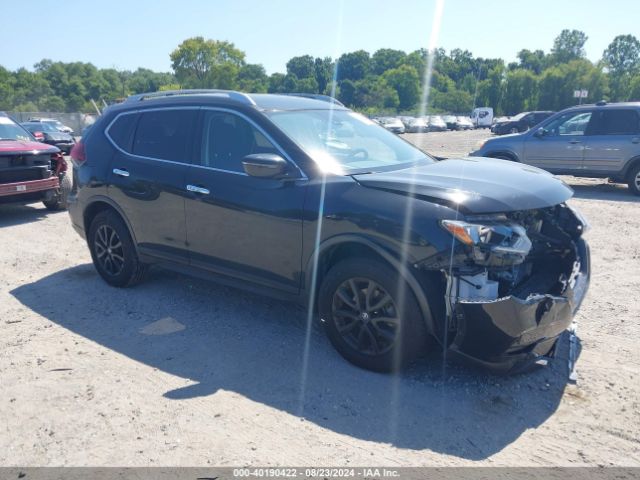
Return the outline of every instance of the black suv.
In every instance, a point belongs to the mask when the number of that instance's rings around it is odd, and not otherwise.
[[[395,370],[429,349],[431,336],[451,352],[501,372],[515,371],[554,351],[558,336],[568,327],[588,288],[589,258],[582,218],[565,203],[573,193],[568,186],[542,170],[501,160],[464,158],[439,162],[368,119],[343,107],[333,99],[217,91],[181,91],[139,95],[108,108],[73,151],[74,189],[68,203],[73,227],[87,240],[96,269],[108,284],[122,288],[140,281],[152,263],[216,279],[234,286],[314,305],[336,350],[356,365],[379,371]]]
[[[491,132],[500,135],[524,132],[551,116],[555,112],[549,111],[535,111],[531,112],[522,112],[512,117],[505,121],[496,123],[491,128]]]

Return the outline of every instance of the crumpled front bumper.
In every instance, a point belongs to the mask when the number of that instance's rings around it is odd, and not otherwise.
[[[588,244],[582,238],[576,242],[580,269],[573,282],[561,297],[547,294],[534,295],[526,299],[509,296],[489,302],[456,302],[456,310],[459,320],[455,337],[448,349],[455,356],[482,366],[496,373],[513,373],[525,369],[541,358],[552,356],[558,338],[571,324],[587,292],[590,279],[590,256]]]

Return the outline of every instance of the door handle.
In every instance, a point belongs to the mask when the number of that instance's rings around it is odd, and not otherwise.
[[[582,143],[581,141],[577,140],[572,140],[568,143],[573,144],[578,144]]]
[[[121,177],[129,177],[130,174],[129,173],[127,170],[123,169],[114,168],[113,171],[114,174]]]
[[[632,143],[636,144],[640,143],[640,137],[636,137],[631,140]]]
[[[186,187],[188,191],[201,194],[206,195],[210,194],[210,191],[208,189],[194,185],[188,185]]]

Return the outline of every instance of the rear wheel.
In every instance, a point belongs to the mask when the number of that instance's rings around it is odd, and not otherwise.
[[[382,372],[396,371],[417,358],[427,348],[427,334],[419,306],[409,286],[396,270],[379,261],[361,258],[356,258],[343,261],[334,266],[324,279],[319,296],[319,310],[329,339],[341,355],[354,364],[365,369]]]
[[[72,189],[72,181],[70,173],[65,173],[60,180],[60,185],[51,199],[43,201],[43,203],[47,209],[54,211],[62,210],[66,209],[67,205],[67,200],[68,196]]]
[[[147,270],[147,266],[140,261],[128,230],[123,220],[114,211],[103,211],[97,215],[92,222],[89,230],[88,241],[93,262],[96,269],[101,276],[108,284],[118,287],[130,286],[142,281]]]
[[[513,126],[510,130],[511,135],[512,134],[519,133],[519,132],[518,128],[514,127]]]
[[[636,195],[640,195],[640,162],[634,166],[629,173],[628,182],[629,189]]]

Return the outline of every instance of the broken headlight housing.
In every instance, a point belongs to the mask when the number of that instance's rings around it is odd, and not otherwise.
[[[442,220],[440,225],[457,240],[468,247],[471,259],[478,265],[489,266],[508,266],[522,263],[531,250],[532,244],[523,226],[506,221],[506,217],[500,217],[498,221],[483,221],[477,220],[472,222],[457,220]]]

